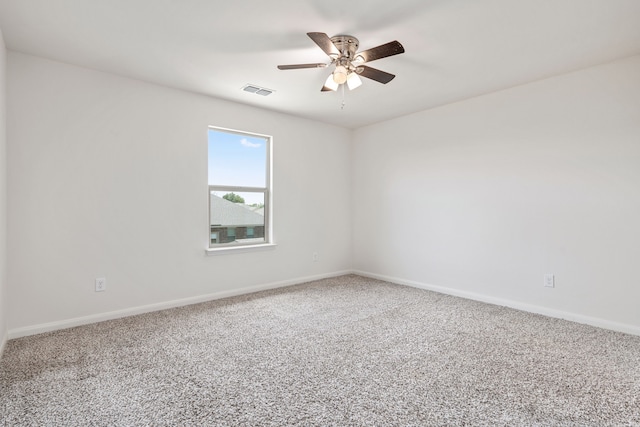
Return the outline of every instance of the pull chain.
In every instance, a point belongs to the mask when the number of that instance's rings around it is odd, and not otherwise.
[[[345,84],[343,84],[341,85],[342,93],[342,99],[341,110],[344,110],[345,104],[346,106],[345,97],[345,87],[344,89]]]

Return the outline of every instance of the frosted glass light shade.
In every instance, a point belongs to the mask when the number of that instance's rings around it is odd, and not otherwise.
[[[333,91],[336,91],[339,85],[339,84],[334,81],[334,80],[333,73],[331,76],[330,74],[326,81],[324,86]]]
[[[362,84],[362,81],[359,76],[354,72],[352,72],[348,75],[347,80],[347,84],[349,89],[352,90],[358,87]]]
[[[344,66],[338,65],[340,66],[337,66],[333,74],[333,80],[338,84],[342,84],[346,82],[347,80],[347,70]]]

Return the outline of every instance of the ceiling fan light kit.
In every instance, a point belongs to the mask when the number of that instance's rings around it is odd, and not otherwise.
[[[322,88],[321,92],[336,91],[342,85],[346,83],[348,88],[352,90],[363,84],[360,76],[385,84],[392,80],[396,76],[363,64],[386,57],[404,53],[404,48],[397,40],[358,53],[359,42],[357,38],[349,35],[338,35],[330,38],[326,33],[312,32],[306,34],[332,59],[329,64],[322,63],[283,65],[279,65],[277,69],[286,70],[309,68],[323,68],[335,64],[335,70],[330,74]]]

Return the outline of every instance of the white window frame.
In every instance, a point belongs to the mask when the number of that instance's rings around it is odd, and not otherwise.
[[[273,236],[272,207],[272,181],[273,137],[268,135],[214,126],[209,126],[208,130],[212,129],[216,131],[236,134],[244,136],[263,138],[266,142],[266,168],[265,187],[230,186],[228,185],[208,185],[207,206],[207,247],[205,253],[214,255],[218,254],[243,252],[257,250],[270,249],[276,247]],[[222,192],[254,192],[263,193],[264,197],[264,241],[259,243],[242,243],[236,241],[222,244],[218,243],[212,245],[211,240],[211,195],[213,191]],[[207,171],[209,165],[207,160]]]

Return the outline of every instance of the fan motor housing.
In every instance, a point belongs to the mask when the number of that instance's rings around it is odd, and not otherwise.
[[[341,57],[345,57],[350,60],[354,59],[359,46],[359,42],[357,38],[353,36],[349,35],[338,35],[330,38],[335,47],[341,52]]]

